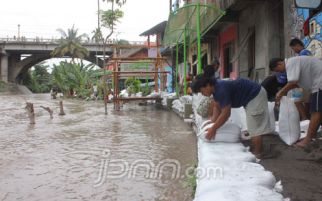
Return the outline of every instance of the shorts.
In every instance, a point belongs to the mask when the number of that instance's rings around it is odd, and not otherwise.
[[[322,112],[322,91],[320,88],[319,91],[311,94],[310,101],[310,110],[311,114],[313,112]]]
[[[262,87],[258,95],[253,99],[249,102],[245,108],[246,112],[246,116],[248,132],[249,133],[251,137],[267,134],[271,132],[270,123],[269,113],[268,108],[268,102],[266,90]]]

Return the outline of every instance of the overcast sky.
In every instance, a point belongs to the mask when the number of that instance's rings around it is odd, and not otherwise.
[[[91,37],[91,33],[97,26],[97,0],[0,0],[0,37],[10,37],[17,36],[18,32],[18,24],[20,24],[20,35],[28,38],[36,36],[46,38],[58,37],[60,36],[56,30],[58,27],[66,30],[74,25],[79,29],[79,33],[88,33]],[[117,38],[133,41],[141,40],[146,40],[146,37],[139,37],[139,34],[147,30],[157,24],[167,19],[169,12],[169,0],[127,0],[127,3],[121,8],[124,12],[124,16],[121,21],[121,23],[117,25],[116,33],[118,33]],[[107,10],[106,3],[101,1],[101,9]]]

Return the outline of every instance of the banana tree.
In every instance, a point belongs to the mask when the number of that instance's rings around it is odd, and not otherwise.
[[[70,92],[72,91],[76,93],[78,97],[83,98],[90,96],[91,92],[91,86],[96,82],[95,78],[92,74],[96,71],[93,70],[94,66],[93,64],[84,65],[83,63],[76,63],[60,62],[60,64],[58,65],[54,65],[54,68],[52,72],[53,82],[53,84],[57,86],[61,89],[64,94],[67,94],[72,95]]]

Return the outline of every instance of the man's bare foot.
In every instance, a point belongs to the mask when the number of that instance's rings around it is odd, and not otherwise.
[[[295,147],[301,148],[305,148],[306,147],[310,144],[311,140],[312,139],[305,138],[304,139],[295,144]]]

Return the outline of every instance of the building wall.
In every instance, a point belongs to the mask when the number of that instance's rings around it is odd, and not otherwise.
[[[228,26],[220,32],[219,37],[219,45],[220,51],[219,49],[220,59],[220,76],[223,77],[224,77],[224,51],[226,46],[230,43],[233,47],[233,54],[236,53],[237,45],[236,47],[237,41],[237,25],[235,24],[233,24]],[[237,66],[238,64],[236,60],[232,65],[232,72],[231,72],[229,77],[233,79],[236,79],[238,76],[238,71]]]
[[[238,58],[239,62],[239,77],[248,77],[249,74],[251,74],[251,79],[260,82],[270,73],[269,68],[269,60],[274,57],[281,57],[281,36],[283,36],[283,30],[280,25],[281,23],[279,18],[281,13],[281,4],[279,5],[280,1],[276,0],[272,0],[250,5],[245,9],[240,12],[238,24],[238,31],[239,37],[238,44],[238,50],[240,53]],[[247,36],[252,35],[248,33],[254,33],[255,37],[255,49],[254,53],[255,65],[252,73],[249,72],[251,67],[249,60],[249,39]]]

